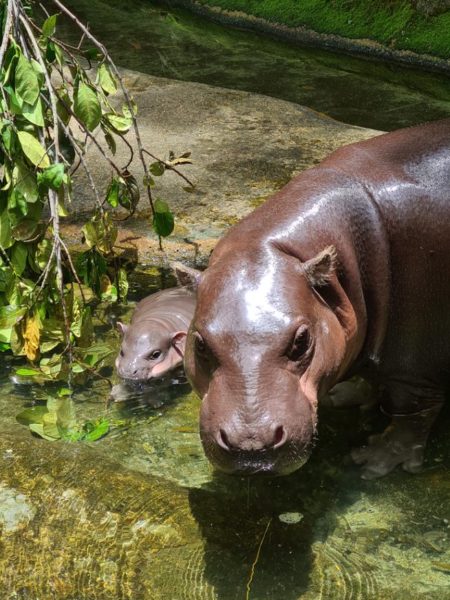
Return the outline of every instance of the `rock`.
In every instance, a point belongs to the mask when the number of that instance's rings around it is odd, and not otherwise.
[[[161,158],[167,157],[170,150],[180,154],[190,149],[194,163],[181,169],[196,186],[194,193],[183,191],[187,184],[173,173],[168,173],[158,181],[153,193],[168,202],[175,214],[176,224],[174,234],[164,242],[165,255],[158,251],[156,237],[151,228],[149,218],[150,211],[146,194],[142,193],[138,209],[133,218],[120,224],[119,245],[137,247],[140,261],[164,264],[170,259],[179,258],[200,264],[205,263],[217,240],[229,226],[237,222],[300,171],[316,164],[339,146],[371,137],[380,132],[343,124],[307,108],[285,101],[246,92],[236,91],[201,84],[164,79],[124,70],[124,79],[138,106],[139,125],[144,146]],[[76,196],[75,207],[77,217],[93,208],[91,189],[80,168],[75,183]],[[105,189],[109,176],[109,168],[91,143],[88,150],[88,160],[100,189]],[[119,144],[115,161],[120,165],[126,164],[128,154],[125,144]],[[78,226],[68,224],[65,233],[75,240],[80,238]],[[132,166],[141,182],[143,172],[135,155]],[[129,142],[134,146],[134,134],[128,133]],[[104,135],[98,133],[100,142]]]

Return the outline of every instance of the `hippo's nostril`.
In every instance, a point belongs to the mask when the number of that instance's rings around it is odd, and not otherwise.
[[[226,451],[230,451],[230,443],[227,435],[223,429],[220,429],[217,437],[217,441],[220,447]]]
[[[285,429],[282,425],[276,427],[274,434],[273,444],[273,448],[278,448],[285,444],[287,440],[287,433]]]

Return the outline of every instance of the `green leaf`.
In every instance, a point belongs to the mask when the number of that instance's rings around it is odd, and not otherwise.
[[[105,63],[100,65],[97,73],[97,77],[101,87],[106,94],[115,94],[117,91],[117,85],[116,81],[109,68]]]
[[[154,204],[155,213],[153,219],[152,225],[155,232],[162,237],[166,237],[171,234],[174,228],[174,218],[166,202],[161,200],[157,199]]]
[[[88,131],[94,131],[100,122],[102,113],[101,106],[96,93],[92,88],[83,82],[80,82],[75,95],[74,112],[77,117],[82,123]]]
[[[109,126],[116,132],[120,134],[123,134],[128,132],[132,124],[132,119],[128,117],[124,116],[117,115],[113,113],[106,113],[104,116]]]
[[[17,133],[20,144],[25,155],[29,159],[31,163],[37,167],[44,168],[48,167],[50,165],[50,161],[46,151],[37,139],[31,134],[25,131],[20,131]]]
[[[39,184],[44,185],[49,188],[56,190],[58,190],[65,181],[66,177],[63,163],[59,163],[51,165],[42,171],[38,176],[38,180]]]
[[[60,88],[57,92],[58,97],[57,102],[57,112],[59,117],[63,122],[66,126],[69,123],[71,116],[70,112],[67,110],[72,107],[72,102],[70,97],[66,89]]]
[[[26,307],[5,306],[0,308],[0,329],[5,329],[10,327],[14,325],[21,320],[27,311]]]
[[[88,442],[95,441],[106,435],[109,431],[110,426],[108,420],[104,419],[100,419],[99,421],[91,422],[89,421],[85,423],[83,427],[84,435],[84,440]]]
[[[25,198],[18,188],[12,190],[9,196],[8,203],[8,208],[10,215],[10,221],[13,226],[19,221],[27,214],[28,210],[28,204]]]
[[[38,370],[29,368],[20,368],[15,370],[15,374],[21,377],[41,377],[42,373]]]
[[[119,204],[120,183],[117,177],[114,177],[111,182],[106,195],[106,201],[115,209]]]
[[[93,289],[98,296],[100,292],[100,278],[107,270],[107,265],[105,260],[99,252],[94,247],[92,249],[79,255],[76,262],[76,269],[83,283]]]
[[[104,133],[105,139],[112,154],[115,155],[117,149],[116,142],[112,134],[104,128]]]
[[[28,249],[26,244],[22,242],[16,242],[12,248],[11,255],[11,261],[14,271],[20,277],[25,269],[28,253]]]
[[[159,161],[157,161],[149,165],[150,172],[155,176],[161,176],[163,175],[165,171],[165,167],[163,163]]]
[[[73,394],[73,390],[72,389],[63,387],[58,390],[57,394],[59,397],[63,397],[70,396]]]
[[[2,82],[4,86],[9,85],[13,79],[13,75],[14,73],[18,55],[18,47],[15,45],[11,45],[6,52],[4,58],[2,77]]]
[[[44,127],[44,115],[42,106],[42,102],[39,96],[34,105],[29,104],[24,102],[22,109],[22,114],[29,122],[40,127]]]
[[[20,424],[25,425],[38,424],[42,424],[43,422],[44,415],[48,413],[47,407],[42,405],[38,405],[25,409],[16,415],[16,419]],[[26,369],[22,369],[25,371]],[[31,369],[28,370],[32,371]]]
[[[11,225],[7,208],[5,208],[0,214],[0,244],[3,249],[9,248],[14,242],[11,233]]]
[[[44,22],[42,26],[42,34],[46,37],[53,36],[55,32],[58,14],[54,14],[50,16],[44,21]]]
[[[117,274],[117,278],[119,293],[121,301],[125,301],[128,295],[129,285],[126,271],[124,268],[120,268]]]
[[[30,105],[34,105],[39,97],[40,91],[40,85],[37,73],[30,62],[25,57],[22,53],[20,53],[15,73],[15,90],[22,100]]]
[[[44,439],[48,441],[54,441],[60,438],[59,432],[57,437],[54,437],[47,434],[44,428],[44,424],[40,424],[34,423],[35,424],[30,424],[29,427],[30,431],[31,431]]]
[[[95,48],[89,48],[83,51],[83,56],[88,60],[99,60],[102,56],[98,49],[94,47]]]
[[[35,203],[39,196],[37,187],[36,176],[20,159],[16,159],[15,166],[12,173],[14,187],[18,190],[25,199],[27,203]]]

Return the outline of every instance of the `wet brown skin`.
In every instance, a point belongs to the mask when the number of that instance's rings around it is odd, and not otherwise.
[[[124,380],[142,382],[161,377],[181,366],[183,361],[187,331],[195,309],[195,295],[190,291],[184,288],[171,288],[153,294],[145,298],[138,303],[134,311],[129,325],[125,325],[119,322],[117,325],[123,336],[119,353],[115,363],[118,374]]]
[[[200,430],[206,453],[215,466],[227,472],[285,474],[299,468],[309,456],[316,432],[318,401],[331,387],[351,374],[360,373],[374,382],[382,382],[386,393],[381,401],[384,411],[392,415],[392,425],[381,435],[370,438],[368,445],[352,454],[356,462],[364,465],[363,477],[381,476],[399,465],[410,472],[420,468],[430,428],[441,407],[450,376],[450,119],[376,137],[337,150],[318,166],[302,173],[253,213],[231,229],[215,248],[208,269],[202,274],[186,269],[184,275],[198,286],[197,307],[186,344],[185,366],[188,377],[202,399]]]

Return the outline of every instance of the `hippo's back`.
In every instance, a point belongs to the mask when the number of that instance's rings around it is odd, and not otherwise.
[[[169,288],[155,293],[147,297],[138,303],[132,317],[131,325],[134,327],[140,323],[151,320],[156,320],[169,323],[187,331],[195,309],[195,297],[193,293],[186,288]]]

